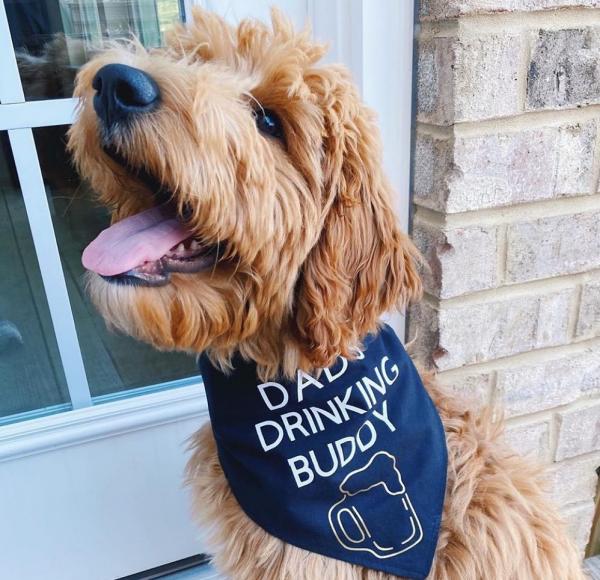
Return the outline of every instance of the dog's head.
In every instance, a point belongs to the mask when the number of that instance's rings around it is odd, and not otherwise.
[[[304,33],[296,33],[283,17],[274,11],[271,28],[254,21],[244,21],[235,29],[216,15],[198,10],[191,26],[176,25],[165,48],[148,52],[134,43],[102,53],[84,67],[78,75],[76,93],[81,99],[80,115],[70,132],[69,144],[79,169],[113,213],[113,224],[84,252],[84,264],[91,270],[90,285],[92,299],[110,324],[160,348],[207,352],[224,366],[235,349],[258,362],[262,375],[330,365],[337,355],[349,356],[365,334],[376,329],[378,319],[384,311],[402,306],[422,290],[415,267],[416,251],[396,225],[387,182],[382,174],[380,146],[373,115],[362,103],[345,69],[316,64],[325,51]]]

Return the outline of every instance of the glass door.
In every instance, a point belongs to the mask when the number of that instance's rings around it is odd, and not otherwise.
[[[194,359],[183,354],[163,353],[107,329],[86,296],[81,257],[82,249],[107,224],[107,214],[94,200],[93,193],[74,171],[65,148],[65,134],[75,115],[76,103],[71,97],[76,70],[108,40],[134,35],[147,46],[160,46],[169,23],[186,18],[183,1],[175,0],[5,0],[0,3],[0,245],[0,435],[0,514],[1,576],[23,580],[110,580],[202,554],[201,537],[190,516],[190,501],[182,487],[186,440],[206,419],[205,400]]]
[[[0,88],[0,107],[21,104],[24,112],[33,101],[37,108],[29,108],[32,130],[20,128],[18,133],[3,132],[0,138],[0,193],[4,240],[12,253],[0,259],[8,274],[0,279],[0,345],[0,424],[129,396],[198,381],[194,358],[182,354],[158,353],[150,347],[108,330],[86,297],[81,251],[107,223],[108,215],[94,200],[93,193],[76,175],[65,148],[65,137],[74,104],[70,98],[77,69],[108,40],[135,35],[147,46],[160,46],[168,24],[185,17],[180,0],[58,0],[5,0],[5,7],[11,42],[4,36],[0,68],[4,82]],[[19,177],[28,182],[29,206],[19,186]],[[40,221],[40,231],[33,230],[28,214],[33,213]],[[15,165],[15,148],[23,163]],[[62,105],[62,118],[56,106]]]

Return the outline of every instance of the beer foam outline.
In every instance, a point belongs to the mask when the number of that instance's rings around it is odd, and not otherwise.
[[[396,464],[396,458],[386,451],[379,451],[370,458],[366,465],[349,473],[339,485],[339,490],[342,495],[342,499],[335,503],[328,512],[328,518],[330,526],[339,544],[350,551],[363,551],[368,552],[379,559],[385,559],[397,556],[410,550],[420,543],[424,536],[421,524],[412,504],[403,482],[401,474]],[[351,546],[339,537],[333,518],[337,508],[349,498],[368,491],[379,485],[383,487],[389,496],[401,496],[402,506],[409,515],[412,531],[410,536],[402,541],[399,548],[393,547],[382,547],[374,540],[364,520],[353,505],[351,509],[344,508],[337,513],[338,526],[345,531],[340,519],[341,513],[345,511],[350,514],[362,536],[360,540],[352,540],[346,532],[345,535],[349,542],[360,543],[368,537],[376,548],[382,552],[389,552],[384,554],[378,553],[368,546]],[[366,487],[353,492],[348,492],[344,490],[349,479],[353,478],[358,474],[369,469],[380,456],[386,456],[391,460],[391,464],[394,474],[398,477],[399,491],[391,491],[385,480],[379,480]]]

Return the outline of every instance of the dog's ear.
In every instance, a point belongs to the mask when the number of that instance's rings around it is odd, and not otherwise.
[[[390,187],[383,173],[379,135],[373,113],[363,105],[346,71],[340,67],[329,66],[307,75],[306,79],[323,112],[323,225],[319,240],[310,252],[302,268],[296,289],[294,318],[295,330],[304,360],[317,367],[328,367],[337,355],[352,356],[352,350],[366,334],[376,329],[379,317],[386,311],[404,306],[410,300],[420,296],[422,288],[416,265],[420,258],[418,252],[408,238],[399,230],[392,206]]]

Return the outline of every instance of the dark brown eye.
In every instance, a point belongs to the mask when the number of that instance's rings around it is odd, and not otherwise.
[[[279,139],[283,139],[284,135],[281,121],[278,115],[274,111],[267,109],[259,109],[254,111],[257,128],[260,132],[268,136]]]

